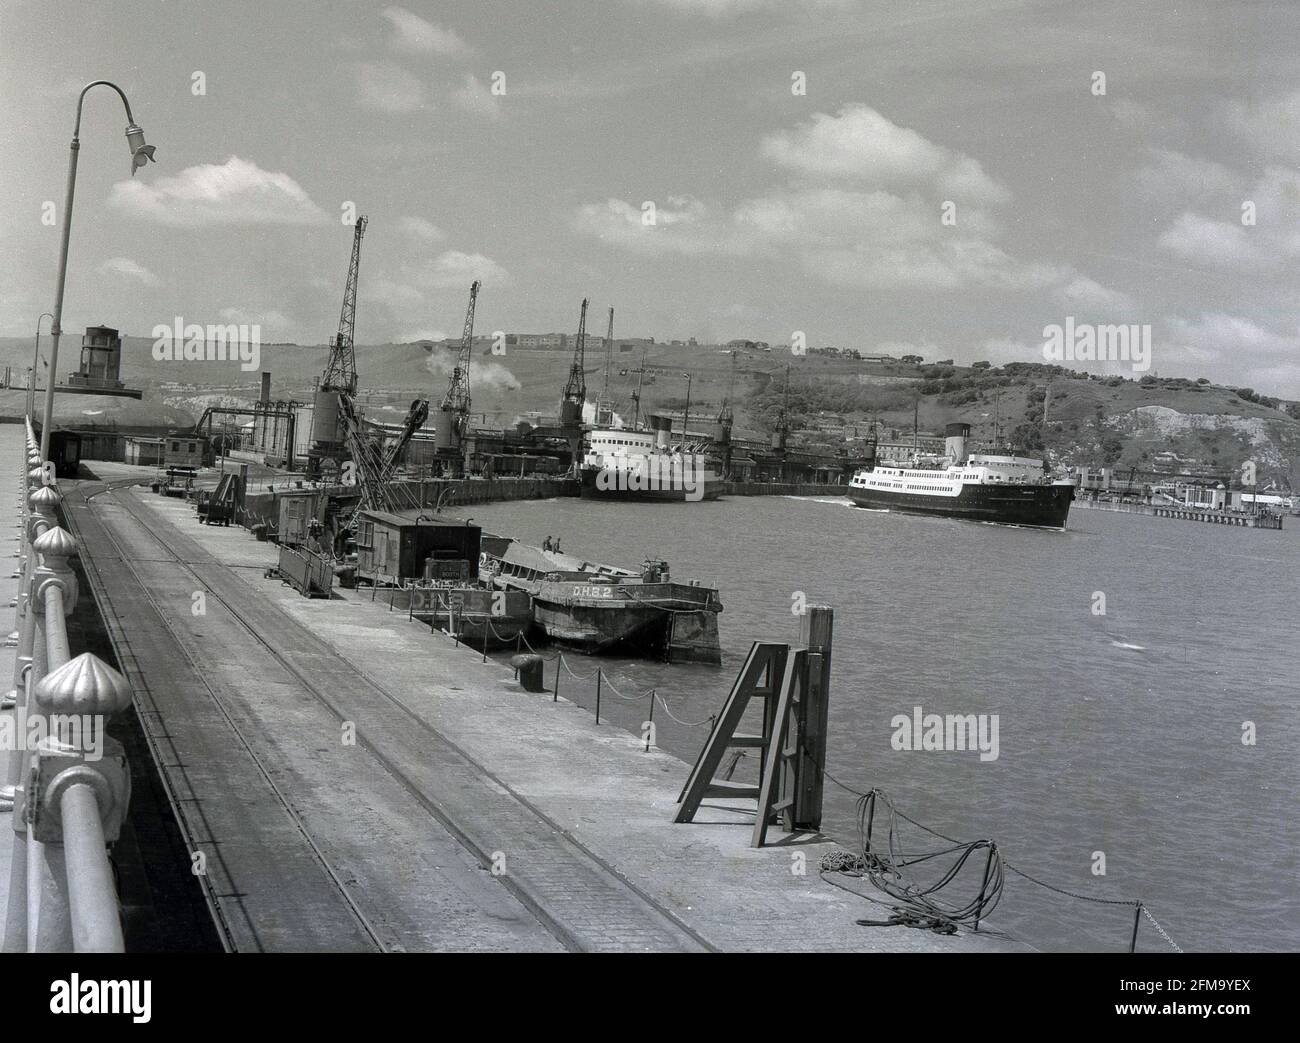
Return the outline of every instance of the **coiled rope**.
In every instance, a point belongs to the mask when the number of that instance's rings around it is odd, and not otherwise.
[[[860,845],[857,853],[838,851],[823,856],[820,868],[823,879],[837,886],[844,886],[825,875],[830,872],[866,879],[896,902],[892,916],[886,920],[857,920],[863,926],[908,926],[953,935],[962,927],[973,929],[994,909],[1000,899],[1005,881],[1002,859],[995,843],[986,839],[965,843],[956,842],[945,848],[909,856],[904,853],[898,827],[899,814],[891,799],[880,790],[874,789],[858,798],[856,806]],[[983,881],[977,894],[964,903],[952,904],[941,901],[936,895],[956,880],[971,857],[979,852],[987,852]],[[925,885],[904,880],[904,870],[948,857],[953,859],[936,882]],[[886,812],[887,836],[884,852],[872,847],[873,822],[878,803],[883,804]]]

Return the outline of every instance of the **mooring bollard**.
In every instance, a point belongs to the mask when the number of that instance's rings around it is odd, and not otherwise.
[[[530,654],[524,654],[512,657],[511,664],[514,668],[521,686],[527,691],[540,693],[545,691],[543,675],[544,660],[539,656]]]
[[[651,742],[651,735],[653,731],[653,720],[656,695],[656,691],[653,687],[650,691],[650,700],[648,722],[649,727],[646,730],[645,752],[649,753]]]

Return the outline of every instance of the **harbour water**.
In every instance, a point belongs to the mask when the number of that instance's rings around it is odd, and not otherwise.
[[[566,551],[633,567],[648,556],[668,559],[676,579],[696,578],[719,587],[725,608],[720,620],[725,665],[716,668],[566,656],[560,694],[592,707],[597,665],[605,671],[601,720],[639,732],[653,687],[670,709],[655,709],[657,744],[690,762],[708,731],[701,723],[718,708],[752,639],[794,639],[796,597],[836,608],[828,773],[854,791],[883,788],[906,814],[951,837],[995,839],[1008,862],[1058,887],[1101,899],[1143,899],[1174,942],[1188,951],[1293,949],[1300,945],[1300,832],[1294,805],[1300,786],[1300,670],[1294,636],[1300,628],[1300,526],[1273,533],[1095,511],[1072,510],[1068,531],[1044,531],[858,510],[843,500],[755,497],[706,503],[641,505],[565,500],[478,505],[471,514],[485,529],[534,542],[558,534]],[[1011,875],[994,922],[1034,945],[1051,950],[1124,950],[1132,928],[1132,909],[1065,898]],[[983,761],[976,751],[895,751],[891,719],[919,707],[926,713],[999,715],[999,756]],[[854,795],[828,782],[824,829],[849,847],[856,845]],[[1143,919],[1139,949],[1168,949],[1150,921]],[[933,847],[924,834],[907,826],[902,838],[911,852]],[[1105,854],[1105,876],[1094,875],[1098,851]],[[1250,721],[1257,741],[1242,743]]]

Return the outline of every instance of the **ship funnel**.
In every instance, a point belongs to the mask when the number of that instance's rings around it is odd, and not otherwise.
[[[656,449],[666,450],[669,445],[672,422],[670,417],[654,414],[649,417],[651,428],[654,433]]]
[[[966,443],[970,433],[970,425],[965,423],[951,423],[945,426],[945,454],[955,465],[960,466],[965,465],[967,458],[967,452]]]

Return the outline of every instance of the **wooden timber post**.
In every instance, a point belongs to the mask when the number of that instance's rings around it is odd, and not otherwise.
[[[833,608],[822,605],[808,605],[800,621],[800,643],[806,650],[806,675],[800,707],[803,718],[800,729],[804,761],[798,774],[799,784],[795,797],[794,824],[797,828],[819,831],[821,824],[826,757],[833,626]]]

